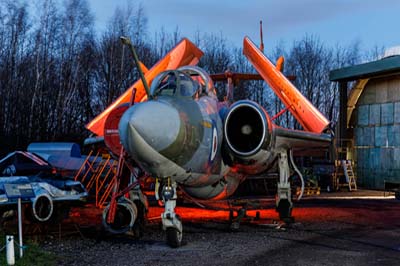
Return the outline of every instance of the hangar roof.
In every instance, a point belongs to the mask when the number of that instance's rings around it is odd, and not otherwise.
[[[371,62],[338,69],[330,71],[330,81],[348,81],[360,79],[364,79],[378,76],[383,75],[388,75],[393,73],[400,72],[400,55],[395,55],[397,56],[392,56],[388,57],[375,61]]]

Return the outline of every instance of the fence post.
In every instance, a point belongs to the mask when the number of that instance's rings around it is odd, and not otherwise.
[[[15,260],[14,243],[14,237],[11,235],[7,235],[6,238],[6,252],[7,264],[10,265],[15,265]]]

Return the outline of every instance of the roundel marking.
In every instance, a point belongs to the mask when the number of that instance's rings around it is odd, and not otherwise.
[[[212,133],[212,143],[211,150],[210,161],[212,162],[214,159],[216,155],[218,147],[218,140],[217,131],[215,126],[213,126]]]

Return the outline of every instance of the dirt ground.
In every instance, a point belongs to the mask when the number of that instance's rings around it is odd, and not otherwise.
[[[180,207],[176,210],[184,219],[184,235],[185,245],[176,249],[166,246],[164,232],[160,229],[158,216],[162,208],[153,208],[149,215],[151,223],[147,227],[143,237],[139,240],[129,236],[112,236],[104,232],[81,228],[82,236],[76,233],[70,236],[54,237],[45,241],[43,248],[58,255],[58,265],[220,265],[372,265],[400,265],[400,201],[390,198],[382,198],[383,192],[359,192],[355,194],[331,194],[308,198],[296,204],[294,211],[295,223],[289,226],[276,225],[277,215],[273,209],[259,211],[261,218],[257,220],[248,219],[242,223],[238,232],[229,231],[228,211],[212,211],[189,207]],[[257,211],[248,211],[249,216],[255,216]]]

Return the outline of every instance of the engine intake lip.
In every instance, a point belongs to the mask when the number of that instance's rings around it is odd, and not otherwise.
[[[235,153],[241,156],[250,156],[256,153],[261,149],[264,144],[268,130],[267,122],[264,114],[257,104],[249,101],[239,101],[232,107],[227,116],[225,120],[224,133],[225,139],[230,149]],[[239,139],[238,132],[240,130],[237,126],[241,127],[245,126],[245,122],[241,120],[244,118],[248,120],[253,118],[253,125],[257,126],[250,129],[258,131],[255,134],[262,137],[258,137],[259,141],[253,144],[249,144],[248,147],[238,147],[241,142],[237,140]],[[243,117],[247,114],[253,113],[253,115],[248,117]],[[240,114],[237,111],[242,110]],[[236,138],[236,140],[232,140],[232,138]],[[235,122],[234,126],[231,125]],[[234,132],[232,127],[234,127]]]

